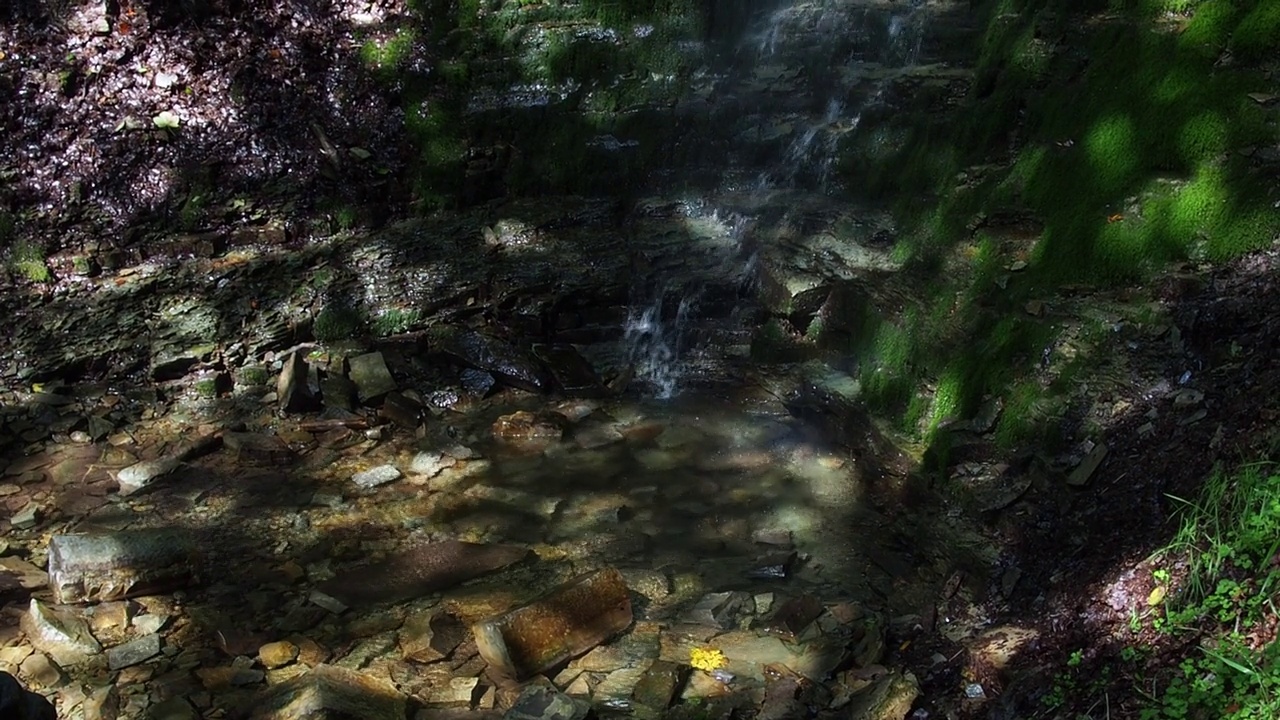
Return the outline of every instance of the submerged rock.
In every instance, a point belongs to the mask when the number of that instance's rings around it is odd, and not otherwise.
[[[537,414],[526,411],[521,411],[499,417],[491,427],[495,439],[509,444],[522,445],[530,445],[549,444],[560,440],[564,433],[564,418],[556,413],[541,413]]]
[[[339,575],[321,586],[323,592],[349,605],[403,601],[448,588],[524,560],[532,554],[528,549],[510,545],[486,545],[448,540],[415,547],[397,554],[386,561],[357,568]]]
[[[473,629],[481,656],[499,673],[517,679],[530,677],[594,647],[630,626],[633,620],[629,591],[621,575],[616,569],[609,568],[570,580],[537,600],[498,616],[476,624]]]

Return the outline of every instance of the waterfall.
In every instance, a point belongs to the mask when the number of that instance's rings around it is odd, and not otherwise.
[[[833,197],[843,190],[834,168],[842,138],[857,130],[865,113],[884,102],[899,72],[919,63],[926,22],[925,0],[911,0],[890,6],[868,0],[776,0],[772,2],[734,4],[748,18],[736,17],[730,26],[741,29],[736,39],[719,41],[733,49],[710,60],[705,75],[716,79],[711,93],[736,104],[741,125],[726,131],[731,139],[716,147],[728,147],[719,163],[721,186],[708,189],[704,197],[685,203],[724,223],[733,250],[725,253],[719,277],[737,277],[742,288],[751,286],[759,259],[758,251],[745,251],[751,226],[760,221],[804,224],[792,215],[805,213],[803,196]],[[638,378],[659,398],[677,396],[700,339],[695,329],[708,319],[700,314],[702,289],[685,283],[674,289],[659,282],[657,292],[634,293],[623,336],[628,358]],[[727,316],[750,319],[751,314],[734,310]],[[720,197],[732,197],[735,207],[719,204]]]

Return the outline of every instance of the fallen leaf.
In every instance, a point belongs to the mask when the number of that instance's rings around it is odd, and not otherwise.
[[[166,110],[161,112],[151,119],[155,127],[163,129],[175,129],[179,127],[181,123],[180,118],[170,111]]]

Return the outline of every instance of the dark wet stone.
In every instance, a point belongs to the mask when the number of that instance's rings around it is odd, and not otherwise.
[[[280,409],[285,412],[305,412],[315,409],[316,401],[308,385],[308,365],[301,352],[293,352],[284,360],[283,367],[277,381],[276,389]]]
[[[472,396],[483,398],[493,390],[497,383],[496,379],[488,372],[472,368],[466,368],[459,373],[463,391]]]
[[[411,548],[383,562],[364,566],[343,573],[321,585],[321,590],[349,605],[404,601],[447,588],[500,569],[528,558],[532,553],[528,549],[510,545],[486,545],[450,540]]]
[[[503,716],[503,720],[581,720],[587,716],[590,710],[590,705],[584,701],[571,698],[550,685],[532,685],[524,690],[512,706]]]
[[[392,377],[381,352],[375,352],[353,357],[348,359],[348,375],[351,381],[355,384],[360,402],[366,402],[378,398],[396,389],[397,385]]]
[[[455,328],[444,328],[433,333],[430,341],[432,350],[446,354],[469,367],[491,373],[502,383],[533,392],[549,391],[553,385],[549,375],[535,357],[503,340],[467,329]]]
[[[799,636],[822,612],[823,606],[820,600],[812,595],[806,594],[787,601],[775,612],[769,622],[768,627],[769,631],[792,637]]]
[[[403,427],[411,430],[416,428],[422,423],[423,406],[412,398],[397,392],[392,392],[385,396],[380,412],[382,416]]]
[[[794,570],[798,560],[798,554],[794,552],[788,552],[769,556],[758,560],[753,568],[746,574],[753,579],[787,579]]]
[[[358,388],[352,381],[342,375],[330,374],[319,381],[322,399],[326,407],[335,408],[347,411],[353,411],[356,407]]]
[[[633,690],[633,698],[636,705],[652,710],[665,710],[670,704],[683,681],[684,668],[674,663],[660,660],[651,664]]]
[[[568,396],[594,398],[607,396],[609,392],[591,364],[572,345],[558,344],[556,345],[535,345],[532,350],[550,371],[560,391]]]

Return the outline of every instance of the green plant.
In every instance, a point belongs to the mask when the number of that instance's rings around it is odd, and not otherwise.
[[[1199,655],[1185,658],[1174,675],[1165,678],[1166,687],[1140,715],[1146,720],[1210,717],[1237,720],[1258,720],[1280,716],[1280,648],[1271,632],[1256,633],[1253,628],[1265,626],[1278,614],[1272,600],[1280,579],[1274,560],[1280,550],[1280,475],[1270,463],[1254,463],[1229,472],[1219,467],[1208,477],[1197,500],[1174,498],[1181,506],[1181,522],[1174,540],[1157,554],[1184,562],[1187,568],[1180,592],[1168,601],[1165,615],[1154,620],[1155,628],[1175,633],[1190,629],[1204,634]],[[1163,567],[1152,573],[1157,582],[1170,583],[1174,575]]]
[[[356,337],[364,327],[364,317],[359,311],[344,304],[326,305],[316,316],[313,323],[313,334],[316,339],[322,342],[332,342],[350,339]]]
[[[46,262],[44,251],[39,245],[28,241],[19,241],[11,248],[8,264],[12,271],[32,282],[41,283],[49,282],[52,278],[51,272]]]
[[[385,337],[405,332],[419,326],[423,321],[423,315],[415,309],[408,309],[390,308],[380,313],[372,319],[372,331],[375,336]]]

